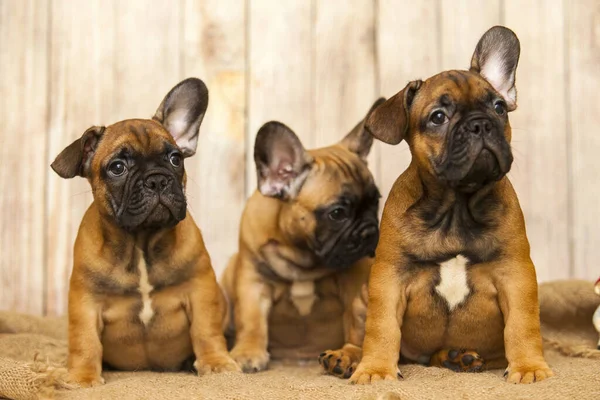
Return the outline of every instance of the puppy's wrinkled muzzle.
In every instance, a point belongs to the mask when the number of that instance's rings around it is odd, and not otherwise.
[[[159,173],[151,173],[137,180],[131,187],[129,195],[122,206],[121,212],[117,214],[118,221],[122,227],[128,230],[168,228],[174,226],[180,221],[184,219],[186,214],[186,201],[181,186],[174,177]]]
[[[499,180],[506,175],[510,169],[513,159],[512,153],[508,144],[502,133],[503,131],[498,123],[480,114],[476,114],[456,124],[448,140],[442,161],[434,165],[434,169],[439,178],[450,186],[470,190],[474,190],[490,182]]]
[[[324,263],[328,268],[337,269],[344,269],[350,267],[360,259],[368,256],[373,257],[379,238],[379,230],[377,225],[377,221],[373,222],[366,222],[351,230],[340,238],[326,257]]]
[[[379,230],[376,223],[367,223],[354,231],[346,244],[346,247],[350,253],[357,250],[364,255],[372,256],[373,255],[379,239]]]

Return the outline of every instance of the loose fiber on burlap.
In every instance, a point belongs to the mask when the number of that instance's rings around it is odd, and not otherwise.
[[[0,312],[0,396],[18,400],[43,398],[70,399],[350,399],[475,399],[479,400],[490,399],[600,399],[600,351],[595,350],[598,338],[591,323],[592,312],[600,303],[600,297],[595,295],[591,283],[580,281],[564,281],[540,285],[540,300],[542,327],[547,359],[557,376],[543,382],[530,385],[511,385],[504,382],[501,369],[477,374],[461,374],[442,369],[410,365],[402,366],[404,380],[396,382],[383,382],[369,386],[355,386],[339,379],[321,374],[317,363],[301,365],[274,363],[268,371],[249,375],[230,373],[198,377],[188,373],[124,372],[105,372],[106,385],[88,389],[74,389],[65,384],[66,342],[66,323],[64,319],[40,318]]]

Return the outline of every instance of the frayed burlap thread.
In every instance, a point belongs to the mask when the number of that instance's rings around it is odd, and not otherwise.
[[[571,357],[586,358],[600,360],[600,350],[592,348],[588,345],[576,345],[564,344],[558,341],[554,340],[544,340],[544,345],[546,348],[550,348],[558,352],[564,356]],[[600,372],[600,364],[599,366],[599,374]]]
[[[55,399],[55,389],[73,389],[73,386],[67,383],[67,372],[66,368],[49,365],[48,363],[37,360],[31,363],[17,362],[12,359],[4,358],[0,357],[0,398],[5,398],[17,400]]]

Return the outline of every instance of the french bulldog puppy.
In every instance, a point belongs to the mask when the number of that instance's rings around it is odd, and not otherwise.
[[[406,139],[412,155],[411,165],[396,181],[386,202],[382,218],[380,239],[370,274],[367,317],[362,359],[350,380],[354,383],[368,383],[380,380],[396,380],[399,375],[398,365],[399,355],[417,362],[439,359],[438,351],[460,357],[459,349],[472,349],[483,359],[487,368],[506,367],[507,382],[516,383],[539,382],[553,375],[544,358],[541,339],[536,274],[531,258],[523,215],[515,192],[507,176],[513,160],[510,143],[512,136],[508,113],[517,108],[515,78],[520,52],[519,40],[511,30],[497,25],[485,33],[477,45],[468,71],[456,70],[444,71],[424,81],[415,80],[371,113],[364,127],[379,139],[392,145]]]
[[[81,223],[74,247],[74,264],[69,287],[69,345],[68,366],[71,380],[85,387],[103,384],[102,365],[124,370],[152,369],[157,370],[179,370],[191,359],[195,359],[194,366],[199,374],[224,371],[236,371],[240,368],[228,354],[223,331],[226,309],[226,303],[218,284],[199,229],[187,211],[185,192],[186,177],[183,159],[195,154],[200,126],[208,104],[208,91],[202,80],[190,78],[176,85],[166,96],[152,119],[129,119],[107,126],[94,126],[61,152],[52,164],[53,170],[62,178],[85,177],[91,184],[94,199]]]
[[[342,141],[332,146],[307,151],[294,132],[282,123],[270,122],[261,127],[257,135],[254,150],[258,179],[258,190],[248,199],[241,221],[238,253],[233,256],[224,274],[222,282],[232,306],[235,343],[231,355],[247,373],[265,369],[271,357],[281,359],[314,359],[326,348],[358,349],[362,341],[366,309],[362,300],[372,258],[378,239],[378,207],[380,195],[366,162],[373,140],[361,121]],[[382,98],[372,108],[382,103]]]

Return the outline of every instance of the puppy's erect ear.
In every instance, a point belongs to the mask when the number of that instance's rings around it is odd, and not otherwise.
[[[92,157],[102,136],[106,127],[100,126],[92,126],[83,133],[82,137],[76,140],[62,151],[51,164],[51,168],[61,177],[66,179],[78,176],[86,177],[88,174],[89,165]]]
[[[515,76],[520,54],[520,43],[514,32],[507,28],[502,26],[494,26],[485,33],[479,41],[472,57],[470,71],[478,73],[484,77],[505,100],[509,111],[515,110],[517,106],[516,101],[517,94],[515,84]]]
[[[423,83],[421,80],[411,82],[401,91],[380,105],[374,108],[371,113],[366,117],[365,128],[376,138],[386,143],[395,145],[405,139],[409,124],[409,111],[415,95]]]
[[[196,151],[200,126],[208,106],[208,90],[205,84],[200,79],[194,78],[188,78],[175,86],[166,96],[158,108],[153,119],[159,122],[171,133],[182,152],[184,157],[188,157],[194,155]]]
[[[304,148],[295,133],[285,125],[279,122],[271,121],[262,126],[257,133],[254,149],[254,158],[257,170],[258,188],[263,195],[287,200],[295,197],[300,190],[308,174],[313,159]]]
[[[371,112],[380,105],[385,102],[385,98],[381,97],[371,107],[366,117],[355,126],[344,138],[340,143],[351,151],[359,155],[365,161],[373,144],[373,136],[367,131],[366,131],[364,126],[367,118]]]

